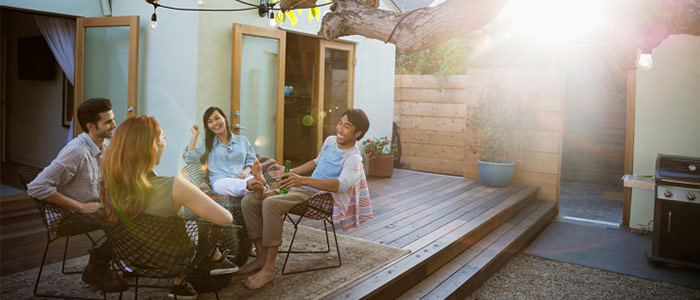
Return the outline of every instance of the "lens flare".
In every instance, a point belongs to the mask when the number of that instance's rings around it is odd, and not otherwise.
[[[261,136],[257,137],[254,143],[254,145],[258,147],[263,148],[267,145],[269,140],[268,137],[264,136]]]
[[[302,122],[303,125],[308,127],[309,126],[313,125],[313,117],[311,115],[307,115],[303,117]]]

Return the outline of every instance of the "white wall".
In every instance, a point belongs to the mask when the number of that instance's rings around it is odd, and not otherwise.
[[[166,137],[167,145],[161,163],[156,169],[159,175],[168,176],[176,175],[181,167],[180,162],[183,149],[189,142],[189,129],[195,119],[198,48],[198,28],[199,17],[197,13],[180,12],[161,8],[157,10],[158,26],[154,31],[150,29],[152,6],[143,1],[112,1],[112,16],[136,15],[140,16],[139,75],[139,101],[138,114],[153,116],[157,119]],[[194,1],[187,0],[170,0],[166,5],[178,7],[193,7]]]
[[[200,124],[203,111],[213,105],[229,110],[230,98],[232,23],[239,23],[262,27],[269,27],[267,19],[259,17],[256,10],[224,13],[203,12],[197,13],[158,9],[158,27],[154,30],[149,29],[152,7],[143,1],[111,1],[111,16],[140,15],[139,100],[138,113],[156,116],[167,137],[167,145],[162,162],[156,169],[162,175],[175,175],[181,166],[181,153],[191,137],[189,129],[193,124]],[[355,107],[366,110],[372,124],[367,136],[378,136],[391,135],[391,123],[393,112],[394,48],[379,41],[368,40],[361,37],[350,37],[346,39],[359,42],[356,51],[357,63],[355,77]],[[93,17],[102,15],[101,0],[67,0],[59,1],[21,0],[3,0],[3,5],[59,13]],[[293,30],[316,34],[320,21],[308,21],[305,14]],[[204,7],[231,7],[235,2],[228,0],[207,0]],[[196,7],[193,0],[170,0],[166,5],[184,7]]]
[[[55,80],[21,80],[17,78],[17,37],[23,37],[42,36],[32,15],[7,11],[2,15],[2,30],[7,39],[7,104],[6,108],[7,144],[7,159],[18,162],[39,167],[45,167],[52,161],[65,144],[69,129],[62,127],[63,72],[56,62],[54,72]]]
[[[654,62],[651,70],[637,70],[635,124],[634,173],[638,175],[654,175],[656,158],[658,153],[700,157],[700,37],[685,35],[677,35],[668,38],[652,52]],[[630,228],[645,228],[653,218],[654,198],[653,192],[633,188],[630,219]]]

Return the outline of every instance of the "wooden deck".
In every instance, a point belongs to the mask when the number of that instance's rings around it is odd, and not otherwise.
[[[466,178],[401,170],[395,170],[393,177],[381,179],[369,178],[374,217],[355,229],[338,233],[411,251],[409,255],[364,277],[330,296],[330,298],[353,299],[369,298],[378,299],[390,299],[400,297],[405,299],[463,297],[469,294],[498,269],[515,253],[529,244],[554,216],[554,203],[536,200],[537,188],[533,187],[514,186],[505,188],[494,188],[483,186],[477,181]],[[304,225],[316,228],[322,227],[322,222],[302,221]]]
[[[337,225],[338,233],[412,251],[408,255],[350,284],[333,294],[328,298],[357,299],[365,298],[382,299],[419,299],[463,298],[474,290],[514,254],[530,242],[554,218],[554,203],[536,200],[537,188],[518,186],[503,188],[492,188],[481,185],[478,181],[460,177],[425,173],[397,169],[391,178],[369,178],[369,182],[374,218],[362,224],[360,228],[344,232]],[[3,198],[0,203],[1,219],[1,267],[3,276],[39,266],[45,241],[45,229],[33,203],[27,200]],[[71,238],[71,257],[83,256],[90,247],[86,237]],[[47,258],[48,263],[60,261],[63,248],[62,243],[53,243]],[[321,221],[302,221],[304,225],[317,228],[323,227]]]

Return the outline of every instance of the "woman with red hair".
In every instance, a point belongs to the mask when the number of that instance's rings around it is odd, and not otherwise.
[[[219,226],[226,226],[232,223],[232,214],[219,205],[188,181],[180,177],[157,176],[153,170],[160,162],[166,143],[162,130],[155,118],[142,115],[131,117],[121,123],[104,155],[101,166],[102,176],[100,183],[100,199],[104,208],[103,217],[104,221],[110,223],[130,221],[141,213],[162,217],[178,216],[183,205],[199,216]],[[232,264],[217,248],[210,264],[211,274],[216,275],[236,272],[239,268]],[[175,287],[171,290],[169,297],[176,297],[180,299],[196,299],[197,294],[189,283],[181,285],[182,278],[177,278]]]

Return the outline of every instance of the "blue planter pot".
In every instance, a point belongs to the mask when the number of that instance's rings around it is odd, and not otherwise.
[[[481,183],[487,186],[496,187],[502,187],[510,185],[512,181],[514,175],[515,167],[516,162],[512,161],[506,161],[506,163],[499,163],[489,162],[478,160],[478,169]]]

